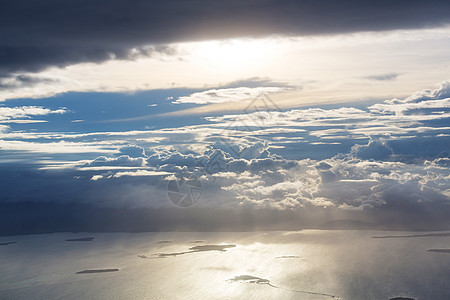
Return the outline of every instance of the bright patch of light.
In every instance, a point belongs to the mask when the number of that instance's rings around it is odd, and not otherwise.
[[[238,68],[251,68],[263,65],[277,52],[277,46],[274,39],[235,39],[233,40],[198,42],[192,44],[192,48],[190,50],[192,59],[209,65],[211,67],[216,67],[226,71],[235,70]]]

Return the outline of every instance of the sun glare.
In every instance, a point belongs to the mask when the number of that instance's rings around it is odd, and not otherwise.
[[[195,43],[191,49],[191,53],[194,59],[222,69],[238,68],[245,67],[247,68],[265,64],[265,61],[275,54],[275,44],[273,40],[265,39],[261,40],[249,39],[234,39],[236,40],[218,41],[211,41]]]

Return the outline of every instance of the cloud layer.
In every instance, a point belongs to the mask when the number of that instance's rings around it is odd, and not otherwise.
[[[364,107],[331,107],[300,109],[284,111],[270,109],[244,112],[240,114],[209,117],[200,124],[134,131],[77,133],[69,132],[28,132],[7,130],[1,133],[4,170],[0,184],[2,202],[16,203],[25,202],[52,203],[60,205],[83,205],[119,209],[166,209],[175,208],[167,197],[168,182],[197,177],[202,187],[201,200],[194,210],[211,209],[235,212],[250,210],[289,212],[311,214],[305,227],[339,217],[352,217],[375,224],[412,226],[410,220],[418,220],[417,226],[445,227],[446,217],[450,210],[450,176],[448,171],[450,160],[449,109],[448,82],[443,82],[437,89],[418,92],[404,99],[394,99]],[[61,113],[66,112],[39,107],[17,107],[10,109],[3,107],[0,111],[6,120]],[[34,166],[10,164],[10,160],[15,161],[34,161]]]

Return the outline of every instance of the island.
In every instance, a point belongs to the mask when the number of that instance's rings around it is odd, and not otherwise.
[[[101,273],[115,272],[119,271],[119,268],[108,268],[106,269],[90,269],[77,272],[76,274],[84,274]]]
[[[12,244],[16,244],[18,242],[12,241],[14,242],[4,242],[0,243],[0,246],[4,246]]]
[[[89,242],[95,239],[93,238],[95,237],[86,237],[82,238],[77,238],[71,239],[67,239],[64,241],[71,242]]]
[[[445,253],[450,253],[450,249],[427,249],[428,252]]]

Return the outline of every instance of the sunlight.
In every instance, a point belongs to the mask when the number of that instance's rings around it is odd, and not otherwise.
[[[195,43],[192,48],[191,52],[193,59],[197,60],[200,62],[209,64],[212,67],[219,67],[223,70],[230,70],[238,68],[251,68],[266,64],[266,60],[270,59],[277,51],[277,46],[274,39],[232,39],[234,40],[218,41],[211,41]]]

